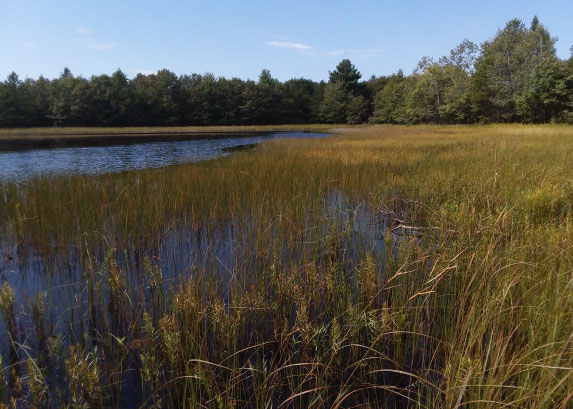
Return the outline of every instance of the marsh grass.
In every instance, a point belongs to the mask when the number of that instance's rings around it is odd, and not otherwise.
[[[497,407],[571,408],[573,396],[573,128],[555,126],[419,127],[370,127],[322,140],[282,140],[266,143],[255,150],[212,161],[96,177],[37,178],[21,184],[5,183],[0,186],[1,275],[6,281],[0,293],[5,333],[1,396],[6,405],[45,407],[372,408]]]
[[[116,136],[143,135],[154,135],[161,134],[165,135],[181,133],[198,134],[208,133],[218,134],[222,133],[255,132],[298,131],[308,131],[325,132],[331,129],[332,125],[320,124],[303,124],[299,125],[269,125],[247,126],[195,126],[173,127],[49,127],[27,128],[4,128],[0,129],[0,139],[23,138],[33,139],[46,137],[59,138],[98,136],[107,136],[112,135]]]

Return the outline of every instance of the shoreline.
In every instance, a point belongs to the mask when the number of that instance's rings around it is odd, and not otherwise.
[[[45,149],[71,147],[124,145],[130,144],[208,139],[218,139],[253,136],[274,132],[307,132],[330,133],[332,126],[316,125],[294,126],[223,127],[178,127],[168,128],[164,127],[128,128],[55,128],[15,129],[4,131],[0,130],[0,151],[16,151],[34,149]]]

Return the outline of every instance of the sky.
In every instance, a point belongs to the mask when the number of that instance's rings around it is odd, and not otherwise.
[[[328,80],[328,73],[344,58],[350,59],[366,79],[373,75],[387,75],[401,69],[410,74],[422,56],[437,58],[446,54],[465,38],[479,44],[491,38],[512,18],[520,18],[528,26],[534,14],[558,41],[556,47],[559,58],[568,58],[573,41],[573,1],[569,0],[484,0],[480,1],[412,0],[408,1],[364,0],[287,0],[152,0],[0,0],[0,80],[15,70],[21,78],[58,77],[66,66],[75,74],[88,78],[92,75],[109,74],[119,68],[131,78],[140,73],[152,73],[165,68],[178,74],[207,73],[230,78],[257,79],[262,69],[269,69],[274,77],[282,81],[302,77],[317,80]]]

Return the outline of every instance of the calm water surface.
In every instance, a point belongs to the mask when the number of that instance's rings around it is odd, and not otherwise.
[[[315,133],[298,132],[276,132],[245,137],[235,137],[193,140],[139,143],[109,146],[75,147],[18,151],[0,152],[0,180],[24,180],[36,176],[50,174],[88,174],[92,175],[136,169],[154,168],[179,163],[186,163],[215,158],[230,154],[224,150],[244,145],[256,144],[266,140],[280,138],[315,138],[328,136],[327,134]]]

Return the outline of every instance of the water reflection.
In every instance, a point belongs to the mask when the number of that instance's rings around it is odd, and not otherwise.
[[[381,269],[380,276],[384,277],[385,243],[383,239],[387,225],[365,201],[360,201],[358,205],[348,200],[340,192],[336,191],[323,199],[319,225],[310,224],[303,226],[304,235],[290,234],[274,225],[268,227],[263,245],[249,220],[230,219],[216,228],[207,224],[196,226],[181,224],[168,229],[148,248],[129,245],[110,254],[110,247],[113,243],[113,235],[104,238],[105,245],[91,245],[88,255],[80,246],[72,246],[61,254],[54,245],[54,255],[46,254],[32,247],[21,248],[18,243],[0,238],[0,283],[6,283],[15,290],[17,319],[22,332],[33,334],[34,329],[29,310],[31,301],[44,292],[46,304],[45,316],[51,334],[64,334],[68,341],[80,340],[89,323],[89,316],[84,310],[88,304],[87,283],[92,280],[105,283],[109,272],[103,261],[111,254],[129,283],[127,291],[132,298],[137,299],[140,289],[150,289],[147,262],[151,262],[160,269],[165,292],[172,295],[178,287],[196,273],[203,273],[212,281],[220,283],[224,293],[232,283],[232,276],[242,277],[243,284],[248,286],[249,277],[257,277],[277,261],[289,271],[307,268],[309,254],[317,265],[327,266],[334,258],[342,273],[352,275],[368,254]],[[0,354],[6,353],[9,342],[4,321],[0,320]],[[103,292],[101,302],[106,303],[106,286],[102,283]],[[36,340],[32,337],[26,341],[34,349]],[[147,300],[152,298],[146,293]]]

